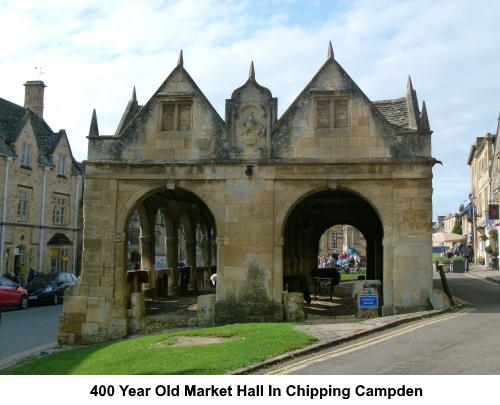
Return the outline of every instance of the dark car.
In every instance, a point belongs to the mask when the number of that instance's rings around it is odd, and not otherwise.
[[[75,281],[76,277],[72,274],[63,272],[64,273],[43,273],[39,274],[29,282],[26,288],[28,292],[28,298],[31,303],[50,303],[56,305],[62,301],[65,290]]]
[[[445,251],[449,250],[450,247],[448,246],[434,246],[432,247],[433,251],[433,254],[439,254],[443,251]]]
[[[26,309],[28,306],[28,295],[27,291],[16,283],[11,280],[4,277],[0,277],[0,306],[17,306],[22,309]]]

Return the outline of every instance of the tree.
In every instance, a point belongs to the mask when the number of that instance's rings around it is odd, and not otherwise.
[[[453,233],[457,234],[462,235],[462,222],[460,217],[456,216],[454,227],[452,231],[452,233]]]

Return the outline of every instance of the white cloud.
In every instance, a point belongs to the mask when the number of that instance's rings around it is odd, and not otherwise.
[[[437,2],[432,0],[326,1],[305,2],[296,0],[266,1],[242,1],[158,0],[130,1],[73,0],[66,2],[42,0],[0,0],[0,38],[8,38],[0,48],[0,97],[23,105],[23,82],[39,78],[35,66],[45,66],[41,78],[46,82],[45,118],[54,130],[66,128],[76,159],[85,160],[91,112],[96,107],[101,134],[113,134],[135,85],[140,103],[144,104],[175,67],[180,49],[184,52],[185,67],[223,118],[225,100],[246,81],[250,62],[254,60],[257,82],[270,89],[279,102],[279,112],[283,113],[326,60],[328,40],[332,42],[336,59],[371,100],[401,97],[405,94],[407,79],[410,75],[420,103],[425,99],[433,133],[433,155],[445,165],[434,167],[434,215],[455,212],[470,192],[470,169],[466,163],[470,148],[476,137],[496,130],[499,92],[498,65],[500,28],[496,20],[500,10],[500,3],[483,0],[448,0]]]

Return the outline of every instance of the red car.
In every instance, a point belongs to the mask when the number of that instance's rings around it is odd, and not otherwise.
[[[13,306],[17,306],[22,309],[26,309],[28,306],[28,294],[26,290],[20,286],[9,279],[0,276],[0,307]]]

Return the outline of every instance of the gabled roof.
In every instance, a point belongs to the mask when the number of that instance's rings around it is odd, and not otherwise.
[[[314,91],[313,84],[322,73],[329,65],[333,64],[346,80],[346,88],[340,90],[350,90],[361,96],[368,104],[374,106],[373,111],[384,121],[392,127],[397,132],[420,131],[430,131],[427,114],[422,114],[422,123],[420,113],[417,103],[417,97],[412,85],[411,78],[408,78],[407,90],[405,97],[378,101],[373,101],[369,99],[348,74],[335,59],[331,43],[330,41],[328,49],[328,56],[326,61],[316,74],[282,116],[278,121],[283,121],[288,114],[295,109],[295,106],[302,97],[309,92]]]
[[[65,131],[53,132],[44,119],[40,117],[29,108],[25,108],[4,99],[0,98],[0,155],[14,157],[18,156],[10,145],[17,140],[23,128],[29,123],[31,124],[37,143],[39,151],[38,156],[38,164],[43,166],[54,167],[51,156],[61,139],[65,135]],[[72,174],[83,174],[84,170],[80,163],[76,162],[72,155]]]
[[[140,125],[141,120],[140,116],[144,114],[148,114],[151,106],[155,104],[159,96],[163,95],[162,90],[172,79],[177,73],[181,73],[192,88],[194,93],[210,111],[213,116],[216,123],[223,131],[224,127],[224,122],[218,113],[183,66],[183,54],[181,49],[179,56],[177,65],[164,81],[158,89],[144,106],[139,106],[135,97],[135,87],[133,93],[132,98],[129,102],[114,136],[123,136],[130,128],[133,132],[135,125]],[[95,126],[97,126],[97,120],[95,120]]]

